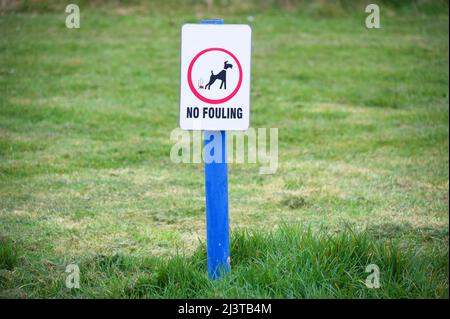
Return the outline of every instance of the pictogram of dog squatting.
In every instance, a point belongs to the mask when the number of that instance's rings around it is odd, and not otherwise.
[[[221,104],[231,99],[240,89],[242,81],[242,68],[240,63],[234,54],[223,48],[208,48],[198,53],[192,60],[189,66],[187,77],[190,89],[197,98],[204,102],[214,104]],[[204,78],[209,78],[207,84],[203,87],[204,80],[202,76],[198,80],[199,85],[195,87],[192,77],[192,71],[194,68],[197,61],[205,55],[215,51],[222,52],[229,55],[229,59],[223,62],[223,69],[215,74],[213,68],[220,64],[220,57],[216,59],[215,63],[211,67],[210,75],[206,74]],[[208,98],[202,95],[202,90],[211,90],[211,86],[213,86],[213,90],[218,88],[219,89],[227,90],[227,69],[228,73],[233,71],[233,65],[236,65],[235,72],[239,72],[237,84],[230,90],[230,93],[223,98],[215,99]],[[220,81],[220,86],[214,85]]]

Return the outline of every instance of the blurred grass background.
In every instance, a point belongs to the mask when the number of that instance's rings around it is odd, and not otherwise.
[[[449,120],[448,3],[444,1],[379,1],[382,29],[366,29],[364,8],[369,1],[226,1],[165,1],[79,1],[82,28],[73,31],[65,28],[65,1],[2,1],[0,19],[0,235],[3,248],[0,252],[0,292],[7,297],[103,296],[122,297],[176,296],[177,273],[188,283],[179,296],[191,296],[378,297],[448,297],[448,154]],[[290,262],[304,264],[305,241],[298,250],[287,247],[273,248],[270,235],[258,240],[267,246],[268,255],[250,257],[256,264],[239,264],[241,250],[237,247],[232,257],[236,259],[234,277],[221,288],[189,286],[205,270],[196,266],[205,249],[199,242],[205,237],[203,165],[199,164],[173,164],[170,160],[170,133],[178,124],[178,99],[180,26],[184,23],[220,17],[227,23],[249,23],[253,30],[251,127],[279,127],[279,167],[276,175],[258,175],[259,164],[229,165],[230,224],[238,242],[245,230],[278,234],[278,243],[287,238],[277,232],[279,225],[310,227],[317,238],[305,242],[327,245],[323,234],[345,236],[349,228],[404,260],[398,264],[389,257],[384,267],[407,266],[417,257],[421,266],[385,282],[386,291],[366,291],[362,267],[345,280],[324,270],[322,262],[309,264],[315,274],[328,274],[320,289],[306,284],[319,278],[315,275],[308,279],[294,267],[277,269],[267,258],[279,258],[278,252],[289,254]],[[64,265],[106,258],[108,268],[89,262],[84,273],[90,279],[89,288],[71,291],[64,287]],[[163,280],[147,269],[153,266],[141,259],[155,256],[167,278]],[[276,272],[250,278],[251,290],[244,287],[250,272],[262,271],[257,265]],[[272,291],[268,283],[285,273],[297,286],[281,281]],[[356,235],[352,247],[367,246],[361,235]],[[186,262],[195,275],[176,272]],[[188,254],[187,259],[169,261],[176,252]],[[256,234],[242,245],[259,245]],[[133,279],[142,281],[138,293],[133,289]],[[352,261],[337,266],[366,267]],[[112,262],[125,259],[131,269]],[[130,269],[143,278],[129,279]],[[348,251],[339,251],[334,258],[343,258]],[[232,291],[234,279],[243,284]],[[157,285],[157,291],[144,288]]]

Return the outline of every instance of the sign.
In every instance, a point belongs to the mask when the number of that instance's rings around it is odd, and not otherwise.
[[[227,130],[247,130],[250,123],[250,82],[251,48],[251,30],[248,25],[218,24],[185,24],[182,28],[181,51],[180,107],[179,121],[181,129],[192,130],[210,130],[214,131]]]

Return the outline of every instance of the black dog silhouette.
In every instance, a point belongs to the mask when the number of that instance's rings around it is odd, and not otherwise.
[[[217,80],[221,80],[222,81],[220,87],[221,90],[223,86],[226,91],[226,71],[229,67],[230,68],[232,69],[233,65],[228,63],[228,61],[225,61],[224,64],[224,69],[218,73],[219,74],[214,75],[212,69],[211,71],[211,75],[208,84],[206,84],[205,89],[207,89],[209,90],[211,85]]]

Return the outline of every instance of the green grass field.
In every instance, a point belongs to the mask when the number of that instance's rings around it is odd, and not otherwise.
[[[234,1],[226,8],[215,6],[210,13],[202,3],[178,4],[172,1],[146,3],[91,5],[81,1],[81,29],[66,29],[64,5],[52,7],[38,2],[5,9],[0,13],[0,296],[15,298],[79,297],[148,298],[181,297],[376,298],[448,298],[449,248],[449,29],[448,5],[426,1],[421,5],[391,7],[381,3],[381,29],[367,29],[364,23],[366,16],[362,2],[352,6],[345,2],[259,7]],[[223,17],[227,23],[250,23],[253,31],[251,127],[279,129],[279,167],[275,175],[259,175],[258,164],[229,164],[230,227],[232,232],[231,273],[223,280],[211,283],[206,275],[204,178],[202,164],[172,164],[170,133],[178,124],[180,25],[210,17]],[[71,263],[80,265],[80,289],[65,288],[65,266]],[[366,266],[371,263],[379,265],[381,286],[378,290],[365,287]]]

